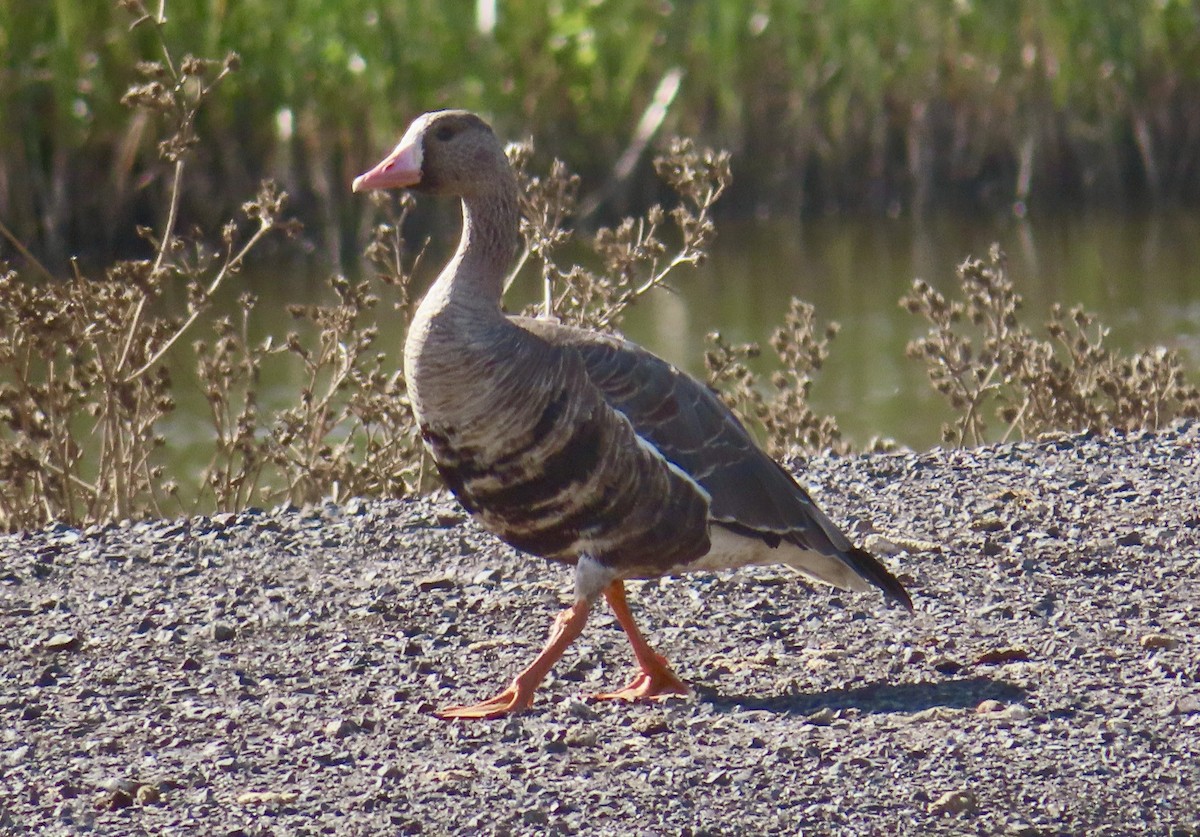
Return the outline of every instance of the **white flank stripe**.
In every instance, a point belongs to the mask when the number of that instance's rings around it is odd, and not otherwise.
[[[653,443],[639,434],[634,429],[635,436],[640,446],[666,465],[668,469],[691,485],[707,502],[711,503],[711,494],[698,482],[694,478],[668,459]]]

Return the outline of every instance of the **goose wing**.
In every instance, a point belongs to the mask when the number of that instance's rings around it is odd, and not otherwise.
[[[887,596],[911,609],[911,600],[899,581],[872,555],[855,547],[784,468],[761,450],[744,426],[706,385],[629,341],[540,319],[514,318],[518,325],[555,344],[572,347],[581,355],[592,383],[602,392],[610,405],[626,416],[638,434],[710,493],[710,519],[739,535],[755,537],[774,547],[783,541],[837,558],[865,580],[880,588]]]

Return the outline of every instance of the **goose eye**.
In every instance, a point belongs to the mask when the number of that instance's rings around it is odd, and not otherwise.
[[[448,125],[441,125],[435,132],[436,139],[443,142],[450,140],[454,135],[454,129]]]

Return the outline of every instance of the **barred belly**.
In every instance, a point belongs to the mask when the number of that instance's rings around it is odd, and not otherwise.
[[[709,551],[708,496],[698,485],[636,434],[627,419],[607,406],[598,393],[586,398],[566,385],[536,393],[525,392],[525,401],[499,420],[509,431],[502,442],[478,433],[462,433],[456,428],[422,423],[422,435],[445,482],[468,511],[486,528],[517,549],[570,565],[586,554],[625,578],[654,577],[689,563]],[[518,408],[527,421],[513,421]],[[521,432],[510,432],[518,424]]]

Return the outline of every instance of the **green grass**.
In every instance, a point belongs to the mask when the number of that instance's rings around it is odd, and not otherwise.
[[[264,176],[274,176],[301,199],[300,211],[335,258],[356,228],[358,216],[344,186],[394,139],[414,114],[453,105],[485,111],[507,137],[533,136],[539,148],[566,159],[584,178],[584,192],[601,187],[663,76],[675,67],[685,74],[663,130],[733,151],[736,180],[725,209],[906,211],[947,204],[1001,209],[1018,200],[1038,204],[1194,199],[1200,190],[1200,8],[1193,2],[1098,4],[1082,0],[948,0],[819,2],[698,0],[673,4],[623,0],[549,3],[498,2],[499,22],[491,36],[477,31],[473,3],[354,0],[169,0],[167,35],[178,51],[213,57],[237,50],[243,66],[199,125],[206,159],[189,174],[199,183],[190,212],[208,221],[226,212]],[[144,30],[128,36],[129,13],[106,2],[0,0],[0,217],[37,251],[57,256],[118,246],[131,221],[149,222],[169,179],[155,161],[156,119],[131,119],[119,102],[138,58],[159,58],[156,40]],[[649,176],[614,192],[617,206],[646,204],[655,186]],[[282,114],[290,114],[291,137],[277,129]]]

